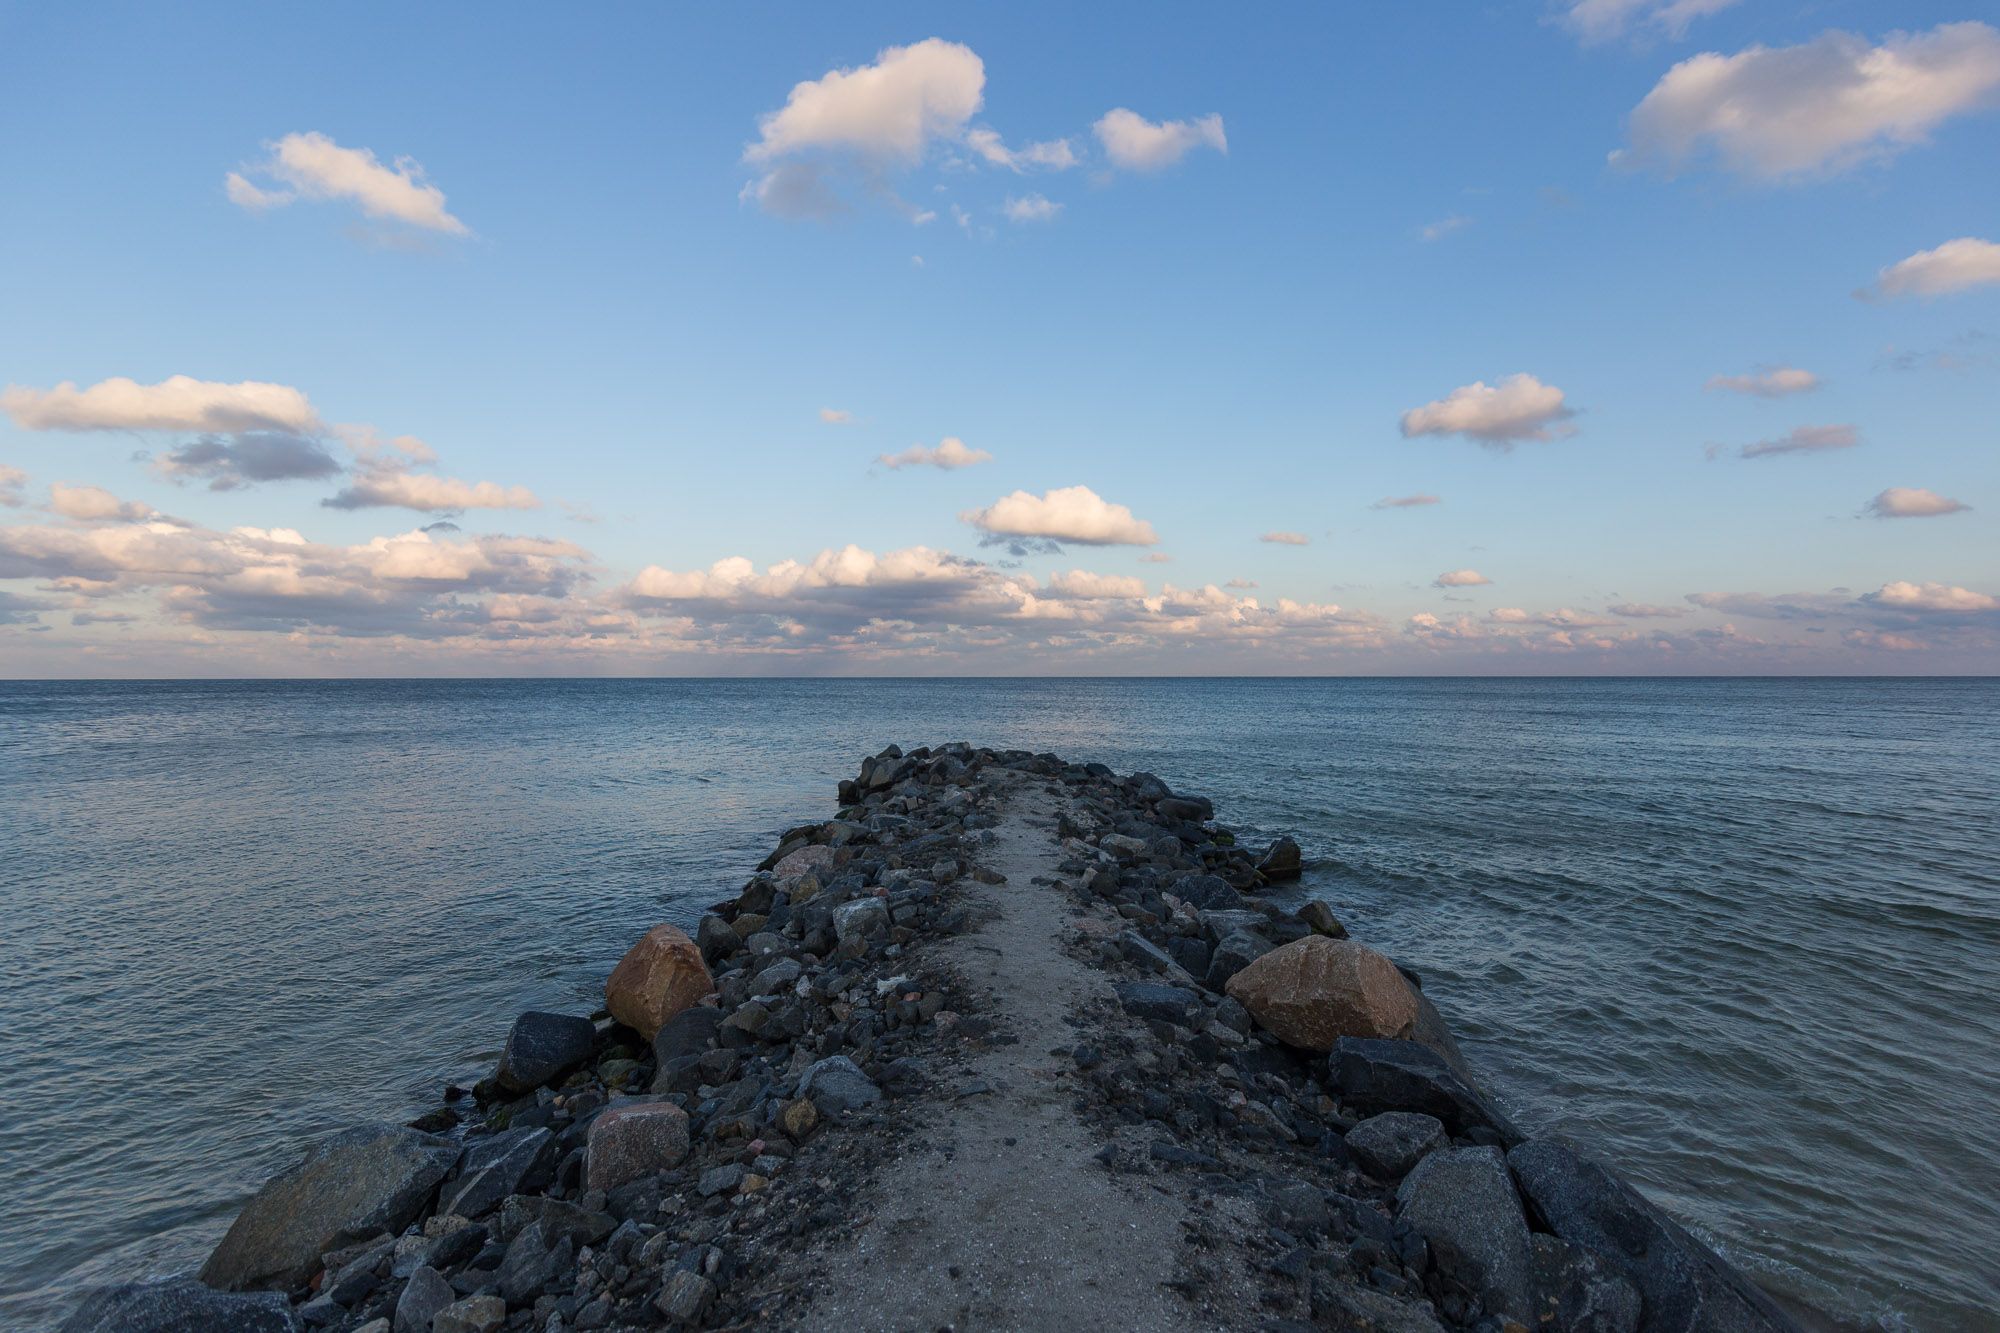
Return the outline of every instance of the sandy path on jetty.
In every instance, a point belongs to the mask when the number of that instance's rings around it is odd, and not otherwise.
[[[1062,949],[1076,911],[1059,889],[1032,881],[1058,874],[1057,812],[1063,803],[1041,780],[1004,770],[994,775],[1006,795],[994,843],[978,859],[1007,878],[997,887],[967,882],[967,903],[988,919],[980,930],[954,940],[941,954],[985,1000],[982,1009],[1020,1039],[981,1054],[942,1088],[938,1142],[883,1165],[869,1218],[834,1250],[800,1323],[807,1327],[867,1330],[1008,1329],[1191,1329],[1219,1327],[1162,1284],[1174,1279],[1183,1244],[1182,1206],[1138,1180],[1110,1175],[1094,1158],[1102,1142],[1074,1112],[1069,1081],[1054,1074],[1070,1062],[1049,1052],[1078,1040],[1066,1017],[1080,999],[1110,993],[1111,976],[1068,957]],[[982,1081],[992,1092],[958,1095]]]

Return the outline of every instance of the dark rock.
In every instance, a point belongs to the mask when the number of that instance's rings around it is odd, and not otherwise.
[[[1427,1154],[1447,1145],[1448,1139],[1441,1121],[1424,1113],[1392,1111],[1375,1115],[1362,1121],[1344,1136],[1345,1145],[1357,1163],[1377,1179],[1392,1181],[1402,1178]]]
[[[654,1038],[653,1049],[657,1066],[663,1069],[673,1060],[706,1052],[723,1017],[719,1008],[707,1005],[697,1005],[681,1012],[664,1024]]]
[[[1210,966],[1211,954],[1209,946],[1199,938],[1187,936],[1176,936],[1168,942],[1168,951],[1175,963],[1192,977],[1205,978]]]
[[[1179,966],[1167,952],[1151,942],[1134,930],[1128,929],[1120,932],[1115,942],[1127,961],[1144,970],[1158,974],[1170,971],[1179,971]]]
[[[1600,1256],[1551,1235],[1537,1233],[1530,1238],[1532,1264],[1541,1325],[1567,1333],[1636,1333],[1642,1310],[1640,1295],[1632,1283]]]
[[[701,917],[697,927],[696,943],[705,959],[711,963],[727,958],[742,947],[742,940],[728,921],[710,912]]]
[[[1236,930],[1222,937],[1214,945],[1204,983],[1211,990],[1221,992],[1232,977],[1273,949],[1272,944],[1262,936],[1246,930]]]
[[[1597,1162],[1581,1155],[1566,1141],[1553,1137],[1520,1144],[1506,1158],[1534,1217],[1556,1236],[1607,1261],[1637,1288],[1643,1304],[1645,1333],[1800,1333],[1797,1323],[1728,1263]]]
[[[1220,877],[1210,874],[1186,875],[1170,887],[1168,891],[1197,909],[1214,910],[1234,910],[1240,905],[1240,897],[1237,891]]]
[[[889,910],[885,900],[871,896],[857,899],[840,905],[833,913],[833,926],[837,938],[844,943],[852,939],[867,939],[877,937],[887,933],[891,925]]]
[[[1156,982],[1128,982],[1118,984],[1115,989],[1121,1004],[1126,1012],[1143,1019],[1155,1019],[1170,1023],[1187,1024],[1201,1005],[1197,993],[1184,988]]]
[[[528,1011],[517,1017],[508,1035],[495,1076],[503,1088],[516,1093],[530,1092],[589,1059],[595,1040],[595,1028],[588,1018],[534,1011]]]
[[[1206,798],[1171,796],[1160,799],[1155,806],[1157,813],[1167,819],[1179,822],[1198,824],[1214,818],[1213,804]]]
[[[714,1286],[707,1279],[694,1272],[679,1270],[671,1275],[653,1302],[655,1309],[674,1327],[691,1327],[697,1325],[714,1299]]]
[[[312,1145],[298,1165],[270,1179],[247,1204],[201,1270],[201,1281],[225,1291],[262,1287],[294,1288],[305,1285],[327,1251],[382,1233],[398,1233],[415,1218],[458,1157],[458,1146],[449,1140],[400,1127],[376,1125],[349,1129]]]
[[[1397,1192],[1399,1219],[1428,1241],[1437,1269],[1478,1294],[1487,1311],[1525,1322],[1533,1318],[1535,1299],[1527,1222],[1504,1157],[1497,1148],[1446,1149],[1426,1156],[1403,1181]]]
[[[799,1083],[799,1095],[810,1099],[821,1113],[851,1111],[878,1102],[882,1096],[880,1089],[852,1060],[842,1054],[822,1059],[807,1068]]]
[[[495,1276],[500,1294],[510,1307],[529,1305],[551,1283],[569,1271],[574,1258],[574,1246],[567,1236],[551,1244],[546,1240],[542,1224],[536,1222],[523,1229],[510,1244]]]
[[[735,1193],[747,1174],[746,1168],[740,1164],[731,1163],[710,1168],[702,1173],[697,1186],[698,1192],[703,1198]]]
[[[61,1326],[61,1333],[297,1333],[303,1326],[283,1295],[275,1293],[242,1294],[217,1291],[189,1278],[162,1282],[124,1285],[90,1294]]]
[[[539,1167],[545,1166],[554,1149],[553,1137],[547,1128],[512,1129],[467,1143],[454,1179],[446,1184],[440,1195],[439,1212],[472,1218],[484,1214],[510,1195],[521,1192],[523,1181]]]
[[[516,1195],[505,1201],[493,1220],[492,1232],[500,1241],[510,1241],[531,1223],[540,1223],[544,1235],[551,1239],[566,1238],[576,1245],[594,1244],[612,1233],[617,1221],[605,1213],[589,1210],[567,1201],[532,1195]]]
[[[1491,1130],[1505,1146],[1521,1142],[1523,1136],[1432,1049],[1412,1041],[1385,1039],[1339,1038],[1328,1055],[1328,1083],[1336,1097],[1364,1115],[1395,1110],[1419,1112],[1437,1117],[1452,1134],[1462,1136],[1477,1128]]]
[[[395,1305],[393,1321],[393,1333],[429,1333],[434,1317],[457,1299],[456,1293],[440,1272],[429,1266],[420,1266],[410,1277]]]
[[[1257,863],[1256,868],[1265,881],[1275,883],[1300,879],[1302,872],[1302,857],[1299,845],[1289,837],[1279,837]]]
[[[433,1322],[431,1333],[494,1333],[506,1320],[506,1305],[501,1297],[489,1294],[479,1294],[464,1297],[438,1313]]]
[[[1301,921],[1315,933],[1338,939],[1348,939],[1348,933],[1327,904],[1316,899],[1302,905],[1297,913]]]

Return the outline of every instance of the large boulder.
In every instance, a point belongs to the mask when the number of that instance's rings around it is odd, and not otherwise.
[[[303,1326],[285,1296],[276,1292],[242,1293],[218,1291],[199,1282],[184,1278],[163,1282],[134,1283],[92,1293],[60,1327],[61,1333],[298,1333]]]
[[[1389,1111],[1366,1118],[1345,1134],[1344,1143],[1356,1162],[1372,1176],[1385,1181],[1400,1179],[1428,1154],[1446,1146],[1449,1141],[1441,1121],[1432,1116],[1417,1112]]]
[[[445,1185],[440,1194],[439,1213],[475,1218],[497,1206],[502,1200],[521,1191],[524,1180],[539,1167],[546,1165],[555,1148],[550,1130],[540,1127],[524,1127],[507,1130],[468,1142],[454,1178]]]
[[[313,1145],[298,1165],[270,1179],[246,1205],[199,1273],[202,1281],[222,1290],[301,1287],[311,1278],[325,1252],[383,1233],[398,1233],[419,1214],[460,1154],[453,1141],[400,1126],[372,1125],[345,1130]]]
[[[1434,1152],[1418,1163],[1397,1189],[1398,1216],[1427,1241],[1438,1269],[1478,1294],[1487,1312],[1527,1323],[1534,1319],[1535,1287],[1528,1225],[1504,1157],[1496,1147],[1468,1147]]]
[[[1408,1035],[1418,1019],[1418,1004],[1412,988],[1388,958],[1354,941],[1311,935],[1269,951],[1228,979],[1225,989],[1266,1029],[1290,1047],[1325,1052],[1341,1037],[1394,1038]]]
[[[510,1030],[495,1077],[507,1091],[521,1093],[530,1092],[589,1059],[595,1042],[595,1027],[588,1018],[533,1011],[520,1014]]]
[[[667,1021],[694,1005],[715,988],[699,948],[684,932],[670,924],[654,928],[630,949],[610,975],[606,984],[606,1004],[612,1016],[650,1041]]]
[[[1643,1303],[1643,1333],[1800,1333],[1798,1324],[1739,1272],[1602,1165],[1586,1157],[1561,1137],[1547,1137],[1518,1145],[1506,1159],[1534,1216],[1554,1235],[1609,1262],[1637,1288]]]
[[[599,1114],[591,1124],[587,1135],[585,1172],[587,1188],[610,1192],[626,1182],[676,1167],[688,1155],[690,1140],[688,1116],[681,1108],[669,1102],[646,1102],[618,1105]]]
[[[1328,1088],[1349,1108],[1367,1114],[1398,1110],[1420,1112],[1437,1117],[1456,1137],[1483,1131],[1494,1135],[1503,1146],[1518,1143],[1525,1137],[1466,1080],[1432,1049],[1411,1040],[1341,1038],[1335,1042],[1328,1056]]]

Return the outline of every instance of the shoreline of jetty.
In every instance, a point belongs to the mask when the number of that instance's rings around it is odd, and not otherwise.
[[[736,897],[712,906],[689,933],[663,923],[637,942],[609,976],[600,1013],[519,1015],[493,1074],[407,1125],[363,1125],[321,1141],[250,1200],[197,1277],[111,1288],[86,1297],[66,1332],[417,1333],[772,1327],[1329,1328],[1374,1333],[1795,1333],[1800,1326],[1762,1291],[1585,1152],[1514,1125],[1482,1090],[1417,975],[1352,939],[1325,902],[1286,903],[1304,867],[1295,841],[1243,848],[1204,798],[1175,793],[1152,775],[957,744],[874,755],[838,787],[836,817],[789,830]]]

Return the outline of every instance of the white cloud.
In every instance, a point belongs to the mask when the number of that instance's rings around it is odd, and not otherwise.
[[[1710,390],[1719,390],[1766,398],[1776,398],[1817,389],[1821,384],[1819,377],[1809,371],[1789,366],[1763,368],[1753,374],[1733,375],[1715,375],[1708,380],[1705,387]]]
[[[1665,606],[1643,603],[1619,603],[1606,608],[1614,615],[1630,619],[1664,619],[1679,618],[1688,613],[1685,607]]]
[[[839,425],[852,424],[853,418],[851,411],[823,407],[819,411],[818,416],[821,423]]]
[[[1008,150],[998,133],[988,128],[977,128],[966,132],[965,143],[986,162],[1020,173],[1031,169],[1066,170],[1078,165],[1079,160],[1070,141],[1066,138],[1028,144],[1020,150]]]
[[[884,454],[877,457],[876,463],[894,470],[915,466],[927,466],[947,470],[955,470],[991,461],[992,455],[984,450],[968,448],[958,437],[944,437],[936,447],[915,445],[897,454]]]
[[[1107,502],[1083,485],[1051,490],[1041,496],[1018,490],[986,507],[961,514],[963,520],[991,535],[1036,538],[1090,545],[1154,545],[1158,539],[1150,523],[1136,519],[1128,507]]]
[[[1961,587],[1932,582],[1919,584],[1905,581],[1895,581],[1868,596],[1863,600],[1900,611],[1939,613],[1953,615],[2000,610],[2000,599]]]
[[[343,147],[321,132],[291,133],[269,145],[269,158],[249,170],[278,182],[281,189],[263,189],[240,173],[229,173],[225,182],[230,201],[257,212],[289,204],[297,199],[351,201],[368,217],[394,220],[420,228],[455,235],[470,234],[465,224],[447,211],[445,193],[425,180],[422,166],[409,157],[397,158],[392,167],[383,165],[369,149]]]
[[[1289,531],[1270,531],[1262,534],[1259,539],[1261,543],[1300,546],[1310,545],[1310,539],[1306,534]]]
[[[1007,196],[1003,206],[1004,215],[1011,221],[1017,223],[1051,222],[1063,210],[1064,204],[1053,202],[1038,193],[1021,197]]]
[[[932,37],[908,46],[884,48],[870,65],[830,71],[819,79],[801,82],[792,89],[783,108],[759,117],[760,139],[745,151],[746,161],[766,162],[807,150],[838,150],[873,158],[916,162],[935,139],[957,137],[982,104],[985,75],[983,62],[969,47]]]
[[[1071,570],[1066,573],[1058,572],[1050,577],[1048,595],[1081,600],[1140,599],[1146,595],[1145,583],[1136,577],[1099,574],[1081,570]]]
[[[1898,488],[1886,488],[1867,503],[1865,511],[1879,518],[1934,517],[1965,511],[1971,507],[1961,502],[1922,488]]]
[[[1411,495],[1396,497],[1385,497],[1375,502],[1371,507],[1377,510],[1418,507],[1436,505],[1442,502],[1439,496],[1425,492]]]
[[[1177,163],[1190,151],[1205,146],[1227,154],[1228,148],[1222,117],[1215,113],[1193,119],[1155,123],[1122,106],[1104,114],[1093,126],[1094,133],[1114,166],[1127,170],[1148,171],[1159,170]]]
[[[397,507],[432,513],[454,513],[472,509],[491,510],[528,510],[541,508],[542,502],[531,490],[522,486],[504,486],[484,481],[475,483],[394,469],[364,470],[354,482],[323,503],[326,507],[349,510],[378,507]]]
[[[28,475],[24,470],[0,463],[0,507],[18,508],[24,505],[25,501],[23,490],[28,479]]]
[[[1613,159],[1675,167],[1709,150],[1735,173],[1767,180],[1839,171],[1869,160],[1884,160],[1919,142],[1945,120],[1990,104],[2000,87],[2000,32],[1981,22],[1958,22],[1919,33],[1892,33],[1877,47],[1851,32],[1830,31],[1803,45],[1778,48],[1752,46],[1734,55],[1706,52],[1673,66],[1630,117],[1630,149],[1613,154]]]
[[[1471,225],[1473,221],[1471,217],[1463,215],[1454,215],[1424,226],[1420,231],[1421,239],[1427,242],[1434,242],[1456,231]]]
[[[1854,426],[1847,424],[1815,425],[1798,426],[1783,436],[1742,446],[1737,452],[1744,459],[1800,453],[1821,453],[1856,447],[1860,441]]]
[[[1440,574],[1434,582],[1434,586],[1441,588],[1455,588],[1488,585],[1493,581],[1474,569],[1461,569]]]
[[[1564,391],[1527,373],[1514,374],[1491,386],[1481,381],[1455,389],[1447,397],[1403,413],[1400,430],[1406,439],[1426,435],[1462,434],[1485,445],[1504,448],[1523,440],[1545,441],[1570,431],[1563,423],[1576,414],[1566,405]]]
[[[232,433],[259,430],[311,433],[321,428],[316,414],[303,392],[286,385],[253,381],[233,383],[208,382],[177,374],[155,385],[141,385],[128,378],[113,377],[81,390],[68,380],[47,391],[13,385],[0,392],[0,405],[21,429],[72,431],[163,431]]]
[[[1616,39],[1637,28],[1646,28],[1675,39],[1681,38],[1692,21],[1732,7],[1739,0],[1569,0],[1561,21],[1588,45]]]
[[[1936,296],[1959,292],[1977,286],[2000,283],[2000,244],[1973,237],[1961,237],[1912,255],[1881,271],[1875,289],[1855,293],[1862,297]]]
[[[61,516],[83,522],[111,521],[140,522],[157,516],[152,507],[139,502],[122,501],[108,491],[96,486],[72,486],[61,483],[51,485],[50,509]]]

